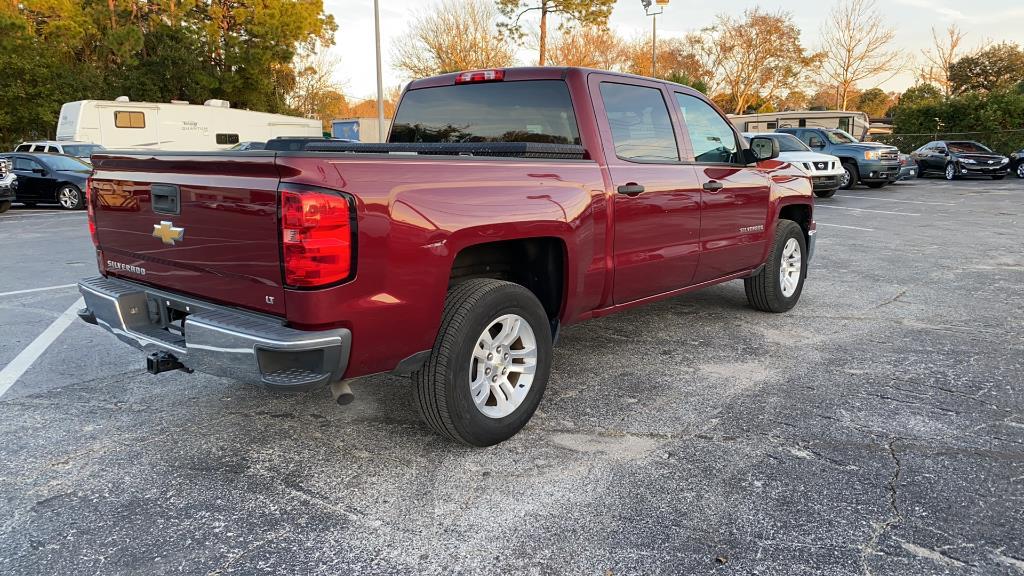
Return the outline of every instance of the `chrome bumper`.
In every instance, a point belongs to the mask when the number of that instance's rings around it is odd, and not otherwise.
[[[78,286],[87,306],[78,314],[84,321],[100,326],[115,335],[119,340],[148,353],[163,352],[171,354],[187,369],[277,388],[304,390],[341,380],[347,367],[351,345],[351,333],[348,329],[308,332],[288,328],[277,318],[218,305],[119,279],[98,277],[81,281]],[[169,311],[176,318],[176,322],[168,322]]]

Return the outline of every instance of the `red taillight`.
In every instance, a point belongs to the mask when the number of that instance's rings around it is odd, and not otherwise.
[[[349,202],[344,197],[334,194],[311,191],[281,191],[281,220],[284,276],[286,285],[297,287],[313,287],[331,284],[347,279],[352,271],[352,228]]]
[[[458,84],[503,81],[505,73],[505,71],[500,69],[493,69],[491,70],[485,70],[469,71],[461,73],[456,76],[455,83]]]
[[[89,229],[94,247],[98,248],[99,246],[96,224],[95,217],[93,190],[91,177],[86,181],[85,192],[85,201],[87,209],[87,216]]]

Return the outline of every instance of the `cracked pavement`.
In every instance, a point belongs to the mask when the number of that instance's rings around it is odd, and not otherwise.
[[[641,574],[1024,575],[1024,181],[1003,182],[918,180],[875,191],[861,188],[818,201],[819,243],[801,303],[788,315],[765,315],[747,308],[741,283],[736,282],[564,329],[545,398],[530,426],[508,443],[480,451],[435,438],[419,420],[407,380],[382,375],[355,383],[356,403],[337,408],[325,390],[298,395],[273,393],[205,375],[146,375],[143,357],[96,328],[75,322],[0,400],[0,574],[25,574]],[[0,292],[65,284],[95,272],[84,215],[16,209],[0,217]],[[78,297],[70,288],[8,296],[0,300],[0,367],[10,361]]]

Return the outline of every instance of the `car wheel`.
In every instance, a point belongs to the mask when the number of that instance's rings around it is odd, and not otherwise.
[[[70,210],[78,210],[84,208],[84,199],[80,190],[75,185],[65,184],[60,187],[57,192],[57,199],[62,208]]]
[[[777,313],[785,312],[793,308],[799,300],[806,275],[804,256],[807,252],[805,239],[802,228],[795,222],[788,220],[779,220],[775,233],[771,254],[768,261],[759,273],[744,280],[744,285],[748,301],[752,307],[761,311]]]
[[[884,181],[880,182],[869,182],[865,184],[870,188],[875,189],[877,189],[882,188],[888,184],[888,182]]]
[[[852,188],[859,180],[859,174],[856,166],[852,163],[843,163],[844,173],[840,178],[840,189],[847,190]]]
[[[829,198],[834,196],[836,192],[836,189],[831,189],[827,190],[815,190],[814,195],[820,198]]]
[[[0,201],[0,213],[4,213],[8,211],[10,209],[11,205],[11,201]]]
[[[521,285],[490,279],[472,279],[459,284],[449,290],[436,340],[427,362],[412,376],[420,413],[428,426],[441,435],[471,446],[491,446],[512,437],[530,420],[542,397],[549,377],[552,353],[551,326],[543,306],[534,294]]]
[[[957,179],[957,171],[955,166],[952,162],[946,165],[945,172],[945,176],[946,180],[951,181]]]
[[[1017,166],[1015,172],[1018,178],[1020,178],[1024,179],[1024,162],[1020,162]]]

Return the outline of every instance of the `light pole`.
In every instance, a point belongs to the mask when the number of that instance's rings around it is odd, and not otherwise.
[[[380,23],[379,0],[374,0],[375,37],[376,59],[377,102],[378,130],[378,141],[383,143],[385,138],[384,129],[384,110],[383,93],[382,70],[381,46]]]
[[[664,13],[664,8],[668,5],[670,0],[641,0],[643,6],[645,10],[645,14],[652,17],[652,54],[651,77],[656,77],[657,38],[656,25],[658,15]],[[655,4],[656,8],[652,9]]]

